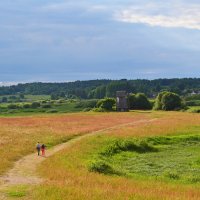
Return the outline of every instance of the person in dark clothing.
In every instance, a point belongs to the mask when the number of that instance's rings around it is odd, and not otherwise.
[[[36,146],[37,151],[38,153],[38,157],[40,154],[41,146],[39,142],[38,142]]]

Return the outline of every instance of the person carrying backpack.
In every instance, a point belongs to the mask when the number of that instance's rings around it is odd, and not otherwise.
[[[41,146],[39,142],[38,142],[36,146],[37,151],[38,153],[38,157],[40,154]]]

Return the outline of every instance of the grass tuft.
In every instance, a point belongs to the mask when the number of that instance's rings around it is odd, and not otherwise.
[[[27,194],[27,186],[16,186],[9,188],[6,192],[6,194],[10,197],[17,198],[21,198],[26,196]]]
[[[127,140],[127,139],[125,140],[115,140],[113,141],[100,152],[101,155],[106,156],[113,156],[115,154],[119,153],[123,151],[130,151],[140,153],[155,152],[159,150],[150,145],[145,141],[140,141],[140,142],[132,140]]]
[[[90,172],[94,172],[101,173],[109,175],[110,173],[110,175],[114,174],[118,174],[117,173],[109,164],[107,164],[103,161],[94,161],[90,163],[88,167],[88,168]]]

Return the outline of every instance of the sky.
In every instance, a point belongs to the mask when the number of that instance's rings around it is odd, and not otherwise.
[[[200,77],[200,0],[170,0],[166,1],[156,0],[78,0],[5,0],[0,0],[0,85],[5,84],[12,84],[20,82],[56,82],[80,80],[101,79],[146,79],[167,78]]]

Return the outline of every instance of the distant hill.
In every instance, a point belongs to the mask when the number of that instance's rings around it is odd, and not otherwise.
[[[0,95],[13,95],[20,94],[43,95],[52,95],[52,94],[65,97],[74,98],[76,97],[85,99],[89,98],[94,98],[98,99],[106,96],[110,97],[114,97],[117,90],[125,90],[128,92],[136,93],[137,92],[145,93],[148,97],[154,97],[159,91],[166,90],[170,91],[175,92],[181,95],[186,95],[192,93],[199,93],[200,89],[200,78],[185,78],[181,79],[167,79],[145,80],[128,80],[124,79],[120,80],[98,80],[80,81],[61,83],[43,83],[39,82],[33,83],[20,84],[12,86],[4,86],[0,87]]]

